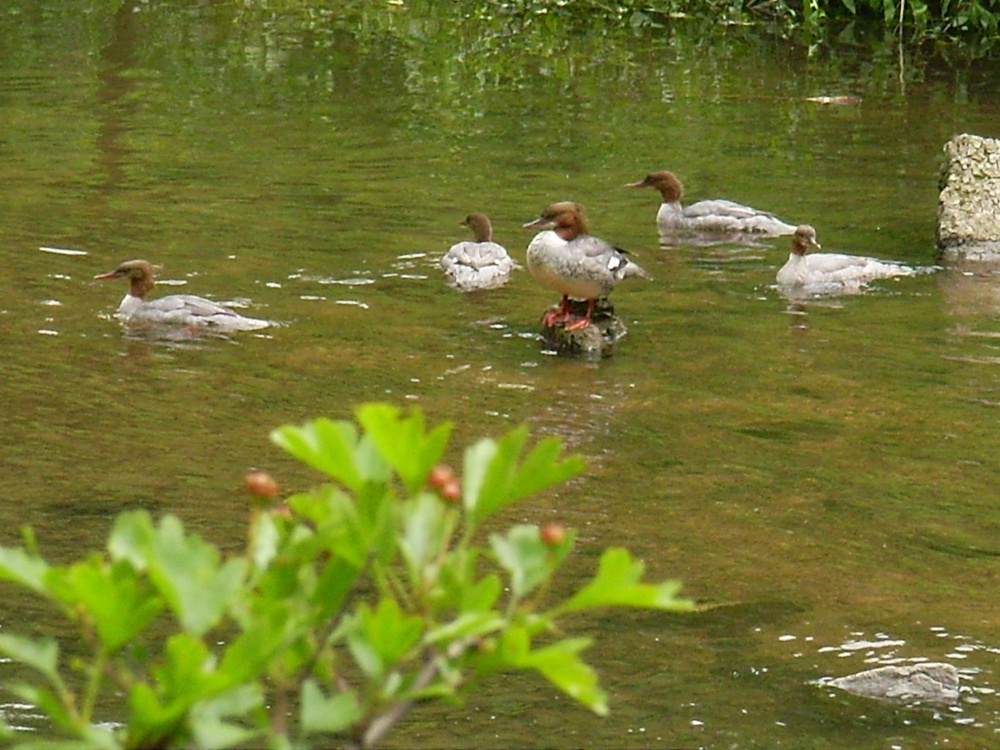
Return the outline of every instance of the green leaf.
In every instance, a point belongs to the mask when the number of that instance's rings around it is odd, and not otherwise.
[[[674,611],[693,611],[694,604],[691,600],[676,598],[682,584],[676,581],[669,581],[659,584],[645,584],[640,582],[644,571],[644,563],[633,559],[628,550],[621,548],[608,548],[602,555],[597,575],[592,580],[569,599],[556,609],[562,613],[602,607],[619,606],[660,609]]]
[[[358,432],[350,422],[319,418],[300,427],[284,426],[273,431],[270,436],[273,442],[298,459],[338,481],[352,491],[358,491],[363,481],[355,461],[355,452],[358,447]]]
[[[383,598],[374,611],[366,608],[362,608],[362,625],[365,636],[374,643],[384,663],[393,664],[405,655],[420,640],[425,624],[423,618],[415,615],[411,616],[403,613],[396,602],[390,598]]]
[[[400,408],[382,403],[367,403],[357,409],[357,418],[381,456],[400,476],[409,494],[415,494],[424,484],[431,469],[441,458],[451,432],[451,423],[443,423],[426,433],[423,413],[416,407],[404,415]]]
[[[357,496],[357,516],[358,526],[355,532],[356,538],[353,542],[366,561],[373,555],[383,564],[387,564],[397,552],[397,526],[400,507],[398,499],[388,486],[370,482]]]
[[[550,576],[558,559],[553,556],[548,546],[541,539],[538,527],[531,525],[518,525],[509,529],[505,537],[495,533],[490,536],[490,543],[500,565],[510,574],[512,595],[516,598],[523,597]]]
[[[127,737],[124,743],[126,747],[133,748],[171,746],[181,745],[184,738],[184,719],[189,706],[181,703],[161,703],[151,686],[145,683],[136,683],[128,693]]]
[[[123,513],[116,517],[108,543],[108,550],[112,560],[126,560],[137,570],[142,571],[146,570],[146,561],[149,549],[155,536],[155,528],[151,516],[145,511],[133,511]]]
[[[189,730],[221,734],[226,730],[218,726],[223,717],[231,715],[234,706],[252,705],[251,694],[230,692],[239,688],[232,677],[217,670],[215,658],[201,640],[185,633],[180,633],[169,638],[164,649],[163,659],[152,671],[156,689],[145,683],[137,683],[129,693],[128,740],[126,744],[132,747],[159,746],[163,744],[188,745]],[[201,705],[206,725],[200,729],[191,723],[197,705]],[[212,703],[217,699],[221,699],[221,703]]]
[[[87,726],[82,725],[77,716],[69,711],[65,702],[54,692],[43,686],[29,685],[20,683],[8,686],[12,693],[26,702],[34,706],[46,716],[55,725],[72,734],[77,735]]]
[[[486,438],[469,447],[465,453],[463,476],[463,502],[469,516],[469,523],[475,525],[510,504],[578,474],[585,468],[582,458],[574,455],[560,461],[561,443],[557,438],[548,438],[539,442],[519,464],[519,459],[529,434],[527,427],[523,426],[511,431],[498,442]]]
[[[440,587],[440,598],[434,602],[441,608],[450,608],[464,613],[487,611],[494,609],[503,585],[498,573],[490,572],[478,579],[480,567],[477,563],[481,552],[488,551],[478,547],[457,546],[446,554],[438,575],[437,583]]]
[[[12,736],[2,737],[6,739],[21,739],[14,744],[4,745],[12,750],[121,750],[122,746],[116,739],[113,730],[93,725],[74,731],[75,738],[71,739],[55,739],[51,737],[38,737],[31,739],[23,739],[26,733],[22,731],[16,732]]]
[[[163,602],[153,594],[139,577],[131,564],[123,560],[111,565],[96,555],[86,561],[75,564],[69,568],[53,568],[46,577],[53,594],[73,611],[81,609],[94,624],[101,642],[109,653],[114,653],[136,637],[163,608]]]
[[[438,627],[428,632],[425,637],[425,643],[444,643],[472,636],[477,637],[501,630],[507,621],[495,612],[475,612],[461,615],[453,621]]]
[[[348,635],[348,645],[360,666],[371,676],[381,676],[417,644],[422,636],[425,624],[423,618],[404,614],[393,599],[384,597],[374,611],[364,604],[359,609]]]
[[[315,544],[317,551],[324,550],[345,558],[358,568],[364,567],[369,558],[369,547],[367,541],[367,534],[362,533],[362,522],[358,514],[354,500],[336,487],[327,485],[308,493],[299,494],[289,499],[288,503],[293,510],[315,526]]]
[[[278,548],[280,540],[280,535],[274,517],[269,513],[258,513],[253,521],[253,526],[251,530],[249,556],[257,570],[263,570],[267,568],[278,554]]]
[[[245,630],[228,643],[222,656],[219,672],[225,675],[228,680],[235,684],[259,679],[267,673],[269,664],[274,657],[288,647],[296,634],[299,621],[294,615],[292,607],[286,602],[267,602],[267,608],[262,612],[257,612]]]
[[[316,733],[326,733],[335,734],[351,728],[363,718],[364,714],[354,690],[326,697],[312,679],[306,681],[302,684],[300,705],[302,730],[307,734]]]
[[[325,620],[335,615],[341,608],[346,598],[353,588],[361,569],[340,557],[334,557],[327,562],[316,581],[316,586],[312,601],[317,610],[317,617],[321,620]]]
[[[0,546],[0,579],[15,582],[39,593],[45,593],[44,577],[49,567],[43,559],[20,548],[13,548]]]
[[[578,657],[577,653],[590,645],[590,638],[563,639],[544,648],[530,652],[519,660],[518,666],[535,669],[543,675],[555,686],[602,717],[608,714],[607,696],[599,687],[597,674],[592,668]]]
[[[58,671],[59,649],[57,642],[51,638],[31,638],[10,634],[0,634],[0,652],[14,660],[33,668],[42,674],[55,686],[61,691],[66,690]]]
[[[402,506],[403,527],[402,536],[399,542],[403,556],[406,561],[412,584],[417,588],[423,586],[434,574],[437,561],[446,543],[452,524],[448,523],[444,503],[437,497],[428,493],[422,493]]]
[[[511,623],[499,636],[495,650],[480,657],[476,663],[477,670],[484,674],[506,671],[512,668],[537,670],[555,686],[599,715],[606,715],[608,711],[605,693],[599,688],[597,676],[593,669],[579,658],[578,653],[591,644],[590,639],[582,638],[564,639],[537,650],[532,650],[530,630],[519,623]]]
[[[219,566],[219,551],[196,535],[185,534],[179,519],[167,515],[162,520],[154,538],[148,561],[150,576],[185,630],[195,635],[202,635],[218,623],[230,602],[241,592],[246,570],[243,558],[235,558]]]
[[[469,523],[473,524],[478,514],[485,518],[483,511],[477,512],[485,481],[492,462],[498,451],[497,442],[489,438],[484,438],[466,448],[464,455],[462,484],[463,496],[463,504],[469,516]]]
[[[157,687],[160,697],[179,704],[189,706],[201,699],[215,695],[219,690],[228,687],[229,679],[215,671],[215,658],[202,640],[186,633],[178,633],[168,639],[164,652],[164,660],[153,669],[157,682]]]
[[[213,698],[199,702],[190,712],[189,723],[197,745],[203,748],[247,747],[250,741],[261,734],[262,730],[235,723],[229,719],[245,720],[265,704],[260,686],[255,684],[239,685]],[[252,727],[255,722],[245,722]]]
[[[502,589],[501,579],[495,574],[491,573],[486,575],[481,579],[470,585],[463,587],[459,607],[462,612],[478,612],[490,610],[495,606]]]

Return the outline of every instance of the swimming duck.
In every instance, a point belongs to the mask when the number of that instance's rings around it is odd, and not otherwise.
[[[468,227],[473,231],[474,240],[460,242],[452,246],[439,262],[449,280],[450,285],[457,289],[467,292],[497,288],[507,282],[515,265],[504,247],[492,240],[492,227],[488,215],[481,213],[471,213],[458,225]]]
[[[668,236],[683,233],[720,234],[762,234],[774,236],[792,234],[795,230],[795,226],[785,223],[770,213],[727,200],[720,199],[699,201],[687,207],[682,207],[680,201],[683,195],[683,185],[671,171],[658,171],[648,175],[641,181],[628,184],[624,187],[634,188],[653,187],[661,192],[662,202],[657,214],[657,224],[661,235]]]
[[[124,278],[130,280],[130,289],[123,299],[116,314],[125,321],[188,326],[204,326],[227,331],[252,330],[264,328],[270,325],[269,321],[244,317],[230,309],[205,298],[184,294],[171,295],[147,301],[145,297],[154,288],[154,274],[151,264],[144,260],[131,260],[122,263],[112,271],[95,276],[95,280]]]
[[[610,293],[616,284],[624,278],[634,277],[651,278],[638,264],[628,260],[624,252],[603,240],[590,235],[583,207],[576,202],[558,202],[548,206],[536,220],[523,224],[525,228],[545,228],[531,240],[527,250],[527,268],[543,287],[554,290],[562,295],[560,309],[547,312],[541,321],[546,328],[573,318],[569,305],[569,297],[588,301],[586,315],[565,326],[567,331],[585,328],[590,325],[596,300]]]
[[[914,268],[897,263],[867,257],[830,253],[806,254],[811,248],[820,249],[821,245],[817,242],[815,229],[807,224],[797,227],[792,237],[792,249],[787,261],[777,274],[777,283],[782,286],[817,287],[859,287],[872,280],[902,276],[914,276],[918,271]]]

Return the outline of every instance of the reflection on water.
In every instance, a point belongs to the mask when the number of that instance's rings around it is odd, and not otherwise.
[[[391,738],[391,746],[864,747],[989,744],[1000,725],[991,679],[995,584],[997,406],[1000,396],[996,269],[978,265],[874,286],[864,294],[789,298],[773,282],[788,253],[787,238],[659,245],[654,204],[636,200],[620,185],[665,162],[684,174],[691,200],[722,193],[812,223],[830,246],[925,267],[933,262],[937,167],[941,146],[955,131],[991,128],[998,114],[989,82],[910,64],[904,96],[897,75],[858,46],[816,54],[736,28],[693,37],[674,27],[649,34],[573,34],[455,24],[414,2],[389,8],[351,1],[312,15],[245,4],[125,3],[100,11],[71,2],[33,4],[44,12],[0,12],[8,53],[1,62],[5,204],[0,216],[5,364],[0,394],[10,413],[0,441],[3,542],[14,543],[21,523],[34,524],[45,553],[72,560],[100,544],[116,511],[137,507],[172,513],[229,550],[241,547],[246,522],[240,480],[248,465],[268,466],[290,488],[309,486],[317,477],[277,452],[266,439],[273,427],[322,415],[345,419],[361,401],[379,399],[423,407],[431,420],[455,422],[452,464],[461,465],[461,445],[527,422],[537,436],[557,435],[591,464],[586,475],[511,512],[516,521],[563,518],[582,532],[563,585],[592,570],[599,548],[622,543],[646,560],[652,578],[681,577],[689,595],[716,606],[689,618],[614,612],[578,624],[597,639],[590,655],[612,696],[612,717],[603,721],[570,707],[536,678],[509,677],[490,684],[468,705],[419,712]],[[613,358],[593,363],[553,357],[541,351],[537,325],[552,296],[522,271],[500,290],[464,296],[449,289],[436,263],[454,239],[454,217],[485,209],[514,259],[523,262],[526,218],[557,198],[582,202],[599,233],[628,249],[656,281],[616,291],[612,300],[630,331]],[[241,294],[282,324],[263,335],[151,335],[125,329],[108,314],[119,298],[89,278],[130,256],[151,258],[213,300]],[[963,672],[961,723],[830,700],[808,682],[859,668],[870,650],[878,658],[954,660]],[[2,626],[14,631],[37,619],[31,600],[8,599]],[[821,92],[851,92],[861,103],[831,108],[804,100]],[[8,714],[34,726],[30,708],[10,706]]]

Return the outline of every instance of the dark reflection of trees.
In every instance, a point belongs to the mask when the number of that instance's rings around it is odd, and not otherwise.
[[[135,87],[135,80],[128,72],[136,65],[137,51],[142,34],[141,15],[137,12],[138,0],[124,0],[111,19],[108,43],[100,50],[101,68],[98,74],[100,85],[97,96],[99,105],[97,115],[99,126],[95,159],[103,176],[98,188],[102,193],[109,193],[121,188],[127,180],[126,165],[130,149],[127,143],[130,109],[129,96]]]

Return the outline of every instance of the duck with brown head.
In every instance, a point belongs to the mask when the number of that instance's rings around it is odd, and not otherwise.
[[[683,185],[673,172],[659,171],[648,175],[641,181],[624,185],[629,188],[652,187],[661,193],[662,202],[657,214],[657,226],[662,237],[685,234],[716,235],[758,234],[776,236],[792,234],[795,230],[794,226],[780,220],[773,214],[731,201],[720,199],[700,201],[682,208]]]
[[[624,252],[605,241],[591,236],[583,207],[578,203],[566,201],[549,205],[538,218],[523,225],[526,228],[542,228],[529,244],[527,251],[527,268],[541,285],[562,295],[560,309],[547,312],[542,321],[545,327],[552,327],[559,323],[565,323],[573,317],[569,305],[569,298],[587,300],[587,311],[584,317],[568,323],[565,327],[569,331],[585,328],[590,324],[596,300],[609,294],[620,280],[633,277],[650,278],[644,269],[628,259]]]
[[[144,260],[131,260],[122,263],[111,271],[95,276],[95,280],[124,279],[129,280],[130,286],[117,311],[117,315],[125,322],[199,327],[203,326],[226,331],[256,330],[272,325],[269,321],[245,317],[228,308],[204,298],[192,295],[178,294],[147,300],[146,296],[155,287],[155,277],[151,264]]]
[[[861,256],[835,253],[813,253],[809,250],[822,248],[817,241],[815,228],[808,225],[800,225],[792,236],[792,246],[788,260],[777,273],[776,282],[783,287],[805,287],[828,293],[832,292],[856,290],[871,281],[902,276],[912,276],[926,269],[917,269],[900,263]]]
[[[445,273],[451,286],[461,291],[468,292],[492,289],[501,286],[509,280],[511,273],[516,266],[503,246],[493,241],[491,222],[485,213],[471,213],[458,225],[467,227],[473,231],[474,240],[455,243],[440,260],[440,266]]]

